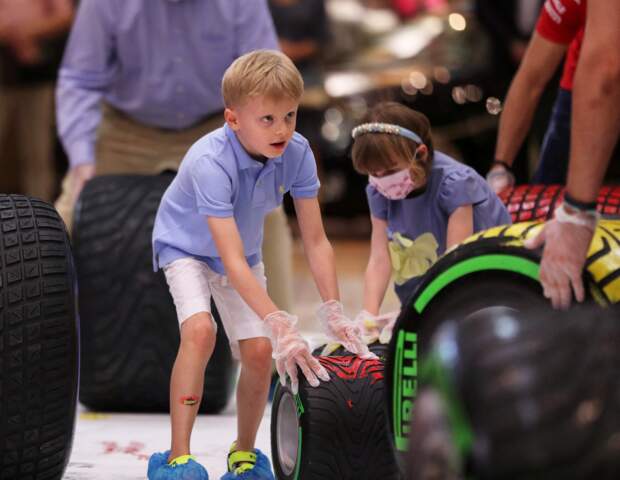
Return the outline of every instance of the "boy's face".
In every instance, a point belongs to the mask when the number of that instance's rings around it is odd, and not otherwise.
[[[273,99],[262,96],[257,96],[249,99],[239,106],[230,107],[225,110],[225,119],[228,124],[236,133],[239,140],[250,156],[263,156],[269,158],[274,158],[282,155],[295,130],[298,101],[289,98]]]

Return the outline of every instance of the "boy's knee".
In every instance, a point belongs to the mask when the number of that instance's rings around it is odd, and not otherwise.
[[[181,343],[186,346],[210,353],[214,348],[216,336],[216,328],[212,320],[210,315],[205,312],[194,315],[186,320],[181,327]]]
[[[269,339],[260,337],[252,339],[246,340],[241,350],[241,359],[243,367],[251,370],[258,374],[263,373],[270,374],[271,370],[272,348]]]

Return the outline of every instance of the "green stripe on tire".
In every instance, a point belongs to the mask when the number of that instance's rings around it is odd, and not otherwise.
[[[427,305],[439,291],[452,282],[468,274],[485,270],[499,270],[512,271],[530,277],[538,282],[540,265],[531,260],[510,255],[500,254],[491,254],[472,258],[461,262],[442,273],[430,283],[418,297],[413,306],[416,311],[421,314]]]

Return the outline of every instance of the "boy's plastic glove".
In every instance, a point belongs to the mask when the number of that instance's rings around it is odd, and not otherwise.
[[[345,316],[341,302],[334,300],[329,300],[321,305],[317,311],[317,315],[326,333],[333,340],[343,345],[346,350],[364,359],[377,359],[378,357],[370,351],[362,338],[362,330],[358,324]]]
[[[365,310],[362,310],[355,318],[355,322],[360,326],[365,343],[370,344],[378,340],[382,344],[386,344],[390,342],[394,325],[400,312],[396,311],[377,316],[372,314]]]
[[[311,353],[308,344],[301,336],[295,326],[298,317],[291,315],[284,311],[277,311],[265,316],[264,321],[271,331],[271,340],[276,367],[282,386],[286,385],[286,373],[291,380],[291,388],[294,395],[298,393],[298,382],[297,365],[301,369],[308,382],[314,387],[320,386],[319,378],[324,381],[330,381],[329,374],[319,362]]]

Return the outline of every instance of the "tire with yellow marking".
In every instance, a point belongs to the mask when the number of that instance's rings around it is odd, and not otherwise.
[[[394,329],[387,366],[386,381],[388,385],[390,420],[397,452],[406,453],[409,428],[417,391],[418,360],[427,349],[432,335],[447,320],[459,320],[481,310],[499,307],[506,307],[518,311],[534,308],[548,308],[549,304],[542,294],[542,288],[538,279],[540,252],[526,249],[523,245],[525,239],[535,235],[541,230],[542,224],[531,222],[493,228],[476,234],[445,255],[432,267],[402,310]],[[617,303],[620,299],[619,277],[620,267],[620,221],[601,221],[595,233],[588,256],[584,278],[589,297],[602,304]]]

